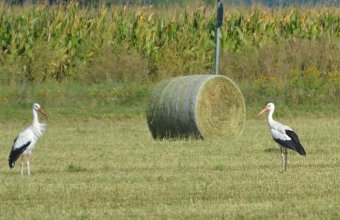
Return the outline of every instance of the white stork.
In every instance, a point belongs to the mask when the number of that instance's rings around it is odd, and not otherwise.
[[[279,144],[281,152],[281,156],[282,160],[283,170],[286,171],[287,167],[287,149],[289,149],[293,150],[297,152],[302,156],[306,156],[305,150],[304,149],[301,144],[297,135],[291,128],[278,122],[274,120],[273,119],[273,113],[275,109],[275,105],[272,103],[268,103],[266,107],[259,113],[258,112],[258,116],[265,112],[269,111],[268,116],[268,122],[270,131],[273,139]]]
[[[29,158],[36,143],[38,139],[42,136],[44,131],[45,131],[46,125],[42,123],[39,123],[38,118],[38,112],[42,113],[43,115],[47,117],[46,113],[42,110],[39,104],[35,103],[34,103],[32,108],[33,114],[33,121],[32,125],[27,128],[23,131],[19,133],[19,134],[15,139],[8,159],[9,163],[9,167],[12,169],[14,166],[17,159],[21,156],[22,162],[21,160],[20,169],[21,175],[23,175],[23,170],[24,162],[26,162],[28,175],[30,175],[30,165]]]

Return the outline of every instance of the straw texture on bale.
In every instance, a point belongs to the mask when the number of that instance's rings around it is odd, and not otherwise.
[[[245,120],[245,103],[241,92],[235,83],[227,77],[219,75],[192,75],[173,78],[163,81],[156,86],[150,98],[147,110],[147,122],[152,135],[155,139],[170,138],[193,137],[205,139],[214,138],[222,138],[226,140],[231,140],[239,136],[242,132]]]

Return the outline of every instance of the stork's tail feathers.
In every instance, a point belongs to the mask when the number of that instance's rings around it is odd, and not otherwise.
[[[14,152],[13,149],[10,154],[8,159],[8,163],[11,170],[15,165],[15,163],[18,158],[21,154],[23,152],[20,152],[20,155],[18,152]]]
[[[306,156],[306,153],[304,149],[300,143],[298,147],[297,146],[297,151],[300,155],[305,156]]]
[[[9,160],[9,166],[11,170],[14,166],[15,164],[15,161],[13,161]]]
[[[294,144],[292,145],[292,149],[298,152],[300,155],[305,156],[306,156],[306,153],[302,145],[301,144],[299,139],[296,133],[290,130],[286,130],[286,134],[291,138]]]

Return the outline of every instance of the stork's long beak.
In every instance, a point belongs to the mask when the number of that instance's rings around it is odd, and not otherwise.
[[[257,116],[259,116],[265,112],[267,112],[269,110],[266,106],[261,112],[259,112]]]
[[[42,108],[39,108],[38,111],[42,114],[47,118],[48,118],[47,114],[44,112]]]

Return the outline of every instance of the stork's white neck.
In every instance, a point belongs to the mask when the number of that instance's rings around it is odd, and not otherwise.
[[[44,131],[45,131],[46,125],[41,123],[39,123],[38,118],[38,113],[37,111],[33,109],[33,119],[32,128],[33,132],[36,137],[41,137]]]
[[[273,114],[275,109],[270,109],[268,115],[268,123],[270,126],[273,125],[274,121],[273,118]]]
[[[39,124],[38,117],[38,115],[37,111],[33,109],[33,126],[38,126]]]

